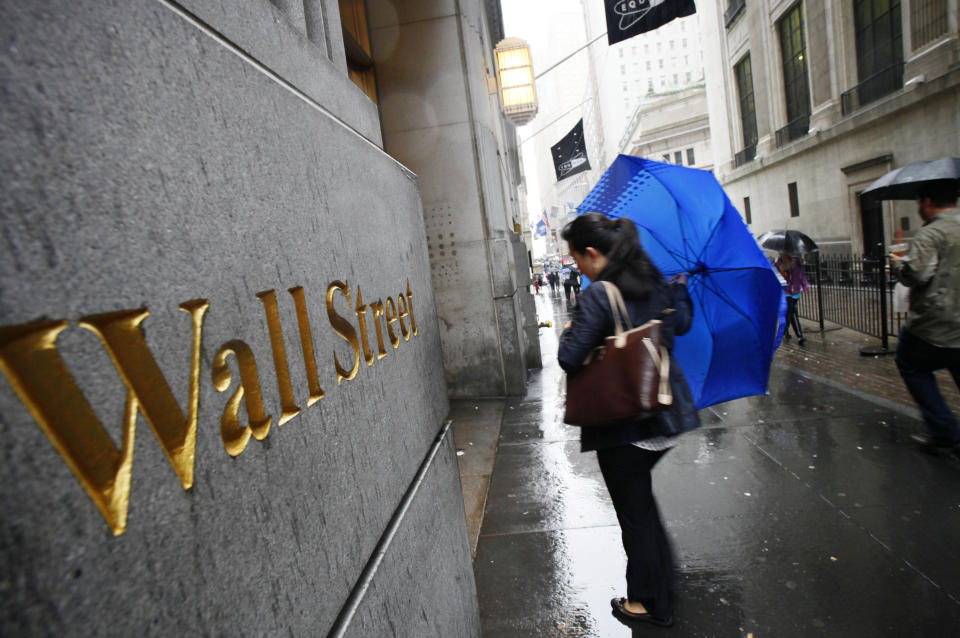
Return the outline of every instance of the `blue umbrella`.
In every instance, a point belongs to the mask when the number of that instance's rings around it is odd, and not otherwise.
[[[627,156],[620,154],[578,208],[578,213],[599,212],[612,218],[627,217],[637,225],[642,246],[667,279],[677,273],[689,273],[688,289],[694,304],[694,319],[691,331],[676,340],[674,355],[684,371],[698,409],[740,397],[766,393],[773,354],[780,340],[784,295],[771,265],[711,172]]]

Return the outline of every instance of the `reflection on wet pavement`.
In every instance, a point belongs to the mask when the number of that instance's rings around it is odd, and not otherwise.
[[[960,463],[919,454],[907,444],[908,433],[922,429],[922,424],[870,401],[775,366],[768,396],[741,399],[701,411],[704,428],[690,434],[656,466],[654,488],[676,552],[679,573],[676,625],[670,629],[625,626],[610,613],[609,598],[624,595],[625,563],[618,526],[593,453],[579,453],[578,429],[563,424],[563,375],[556,363],[557,338],[570,309],[547,289],[537,299],[540,321],[552,320],[554,328],[540,330],[544,369],[533,373],[527,397],[506,406],[475,563],[484,633],[488,638],[578,636],[589,637],[665,635],[682,636],[950,636],[960,623]]]

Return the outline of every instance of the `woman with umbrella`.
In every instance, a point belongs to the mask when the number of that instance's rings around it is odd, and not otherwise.
[[[789,327],[792,326],[797,337],[799,345],[804,345],[805,340],[799,318],[798,305],[801,294],[810,288],[805,276],[803,263],[799,256],[781,252],[774,264],[785,280],[784,291],[787,298],[787,327],[784,331],[784,337],[789,339]]]
[[[675,445],[679,434],[699,427],[700,423],[691,393],[681,370],[671,354],[670,383],[673,395],[673,406],[662,412],[644,414],[627,421],[583,428],[581,432],[581,451],[596,450],[598,461],[621,527],[623,545],[627,555],[627,595],[610,600],[614,613],[622,620],[668,626],[673,624],[673,557],[652,490],[651,470],[664,454]],[[670,286],[642,248],[633,222],[625,218],[611,220],[598,212],[579,216],[563,229],[562,236],[568,243],[580,272],[594,282],[604,281],[615,284],[623,295],[632,324],[638,326],[672,308],[675,312],[664,317],[662,344],[672,351],[674,335],[685,334],[692,322],[692,304],[686,289],[686,275],[677,275],[678,284]],[[602,285],[590,285],[582,294],[572,320],[561,335],[558,356],[561,367],[568,373],[576,373],[592,350],[614,333],[614,322],[609,301]]]

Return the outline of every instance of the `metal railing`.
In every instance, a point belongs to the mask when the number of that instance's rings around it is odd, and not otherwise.
[[[889,336],[898,334],[908,314],[894,312],[893,299],[894,282],[890,279],[886,258],[855,254],[820,256],[815,253],[804,262],[805,272],[811,289],[800,297],[799,314],[803,318],[818,322],[822,331],[826,321],[882,340],[883,348],[887,350]]]
[[[841,96],[842,115],[847,115],[861,107],[903,88],[904,63],[898,63],[868,77],[851,89],[845,92]]]
[[[784,127],[776,131],[776,146],[780,147],[790,142],[808,135],[810,114],[804,114],[791,121]]]
[[[729,28],[739,15],[744,11],[746,4],[746,0],[731,0],[724,13],[725,27]]]
[[[739,167],[755,159],[756,155],[756,145],[753,144],[746,147],[742,150],[736,153],[734,159],[734,168]]]

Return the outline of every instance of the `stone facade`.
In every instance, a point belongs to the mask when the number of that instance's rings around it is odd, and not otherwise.
[[[698,5],[704,27],[705,47],[717,53],[708,56],[706,73],[716,172],[735,205],[746,215],[745,198],[749,198],[751,229],[757,234],[776,228],[797,228],[817,240],[825,252],[875,251],[880,240],[889,243],[901,227],[906,238],[920,226],[913,202],[885,202],[875,214],[862,208],[858,193],[883,173],[912,162],[960,154],[960,35],[956,0],[902,0],[896,12],[902,26],[893,49],[897,62],[863,78],[858,66],[858,54],[868,58],[872,52],[862,40],[858,44],[853,2],[834,0],[764,0],[756,3],[718,0]],[[808,94],[807,117],[800,129],[788,121],[779,22],[799,5],[802,9]],[[734,67],[749,55],[752,65],[757,139],[754,150],[745,139]],[[792,214],[788,184],[794,184],[797,206]],[[894,24],[884,18],[870,27],[882,30]]]
[[[349,80],[337,1],[289,0],[243,2],[43,0],[0,7],[2,110],[0,114],[0,218],[4,250],[0,251],[0,420],[4,460],[0,474],[0,635],[217,635],[478,636],[479,619],[453,443],[444,424],[449,393],[505,394],[523,391],[529,317],[524,317],[522,245],[508,220],[516,216],[515,167],[508,162],[513,132],[499,117],[483,83],[492,48],[487,17],[475,2],[368,3],[380,105]],[[412,70],[387,52],[390,37],[403,57],[415,51],[435,63]],[[475,357],[481,371],[466,370]]]
[[[676,92],[670,95],[664,95],[641,105],[637,110],[631,122],[632,128],[625,137],[625,147],[621,152],[634,156],[706,170],[713,170],[710,129],[705,88],[699,87]]]

